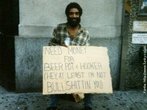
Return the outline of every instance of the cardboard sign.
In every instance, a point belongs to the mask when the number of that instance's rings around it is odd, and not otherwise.
[[[132,43],[135,44],[147,44],[147,33],[133,33],[132,36]]]
[[[60,94],[81,93],[112,93],[112,87],[110,71],[109,64],[109,59],[107,53],[107,48],[102,47],[86,46],[71,46],[67,47],[59,46],[46,46],[44,47],[43,48],[43,94]]]

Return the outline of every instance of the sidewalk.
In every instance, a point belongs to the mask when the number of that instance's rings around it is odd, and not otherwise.
[[[147,110],[147,94],[145,94],[141,91],[114,91],[114,93],[112,94],[94,94],[93,97],[93,110]],[[48,101],[49,101],[49,96],[44,96],[40,93],[19,93],[9,92],[4,89],[5,88],[0,87],[0,110],[46,110]],[[75,103],[73,99],[71,99],[70,95],[63,95],[60,99],[59,104],[59,106],[60,110],[82,110],[83,104],[83,102],[77,103]],[[63,97],[64,96],[64,99]]]

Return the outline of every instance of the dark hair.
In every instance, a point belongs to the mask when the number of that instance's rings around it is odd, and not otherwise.
[[[65,10],[66,17],[67,16],[68,16],[70,9],[75,8],[77,8],[79,11],[81,17],[82,13],[82,9],[81,6],[77,3],[76,2],[72,2],[68,4]]]

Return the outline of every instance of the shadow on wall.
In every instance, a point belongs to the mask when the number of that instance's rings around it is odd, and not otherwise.
[[[17,35],[18,33],[19,15],[19,0],[0,0],[0,86],[2,86],[9,90],[14,90],[15,88],[15,62],[14,43],[14,35]],[[3,33],[5,34],[2,34]]]
[[[15,62],[14,47],[14,37],[12,36],[6,36],[1,33],[0,36],[0,85],[11,91],[12,90],[16,89],[15,88]]]

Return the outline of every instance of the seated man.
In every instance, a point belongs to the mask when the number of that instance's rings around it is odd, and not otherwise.
[[[53,38],[50,40],[49,45],[58,45],[65,46],[72,45],[83,46],[88,45],[90,44],[88,42],[90,38],[89,33],[86,29],[81,26],[80,23],[82,13],[82,9],[80,5],[77,3],[73,2],[69,4],[68,5],[66,8],[65,13],[67,17],[67,23],[63,23],[58,25],[54,30],[53,33]],[[49,104],[49,108],[46,109],[48,110],[57,110],[57,106],[58,96],[56,95],[51,95],[50,98],[51,100]],[[92,110],[92,106],[91,95],[89,94],[85,94],[84,103],[84,110]]]

